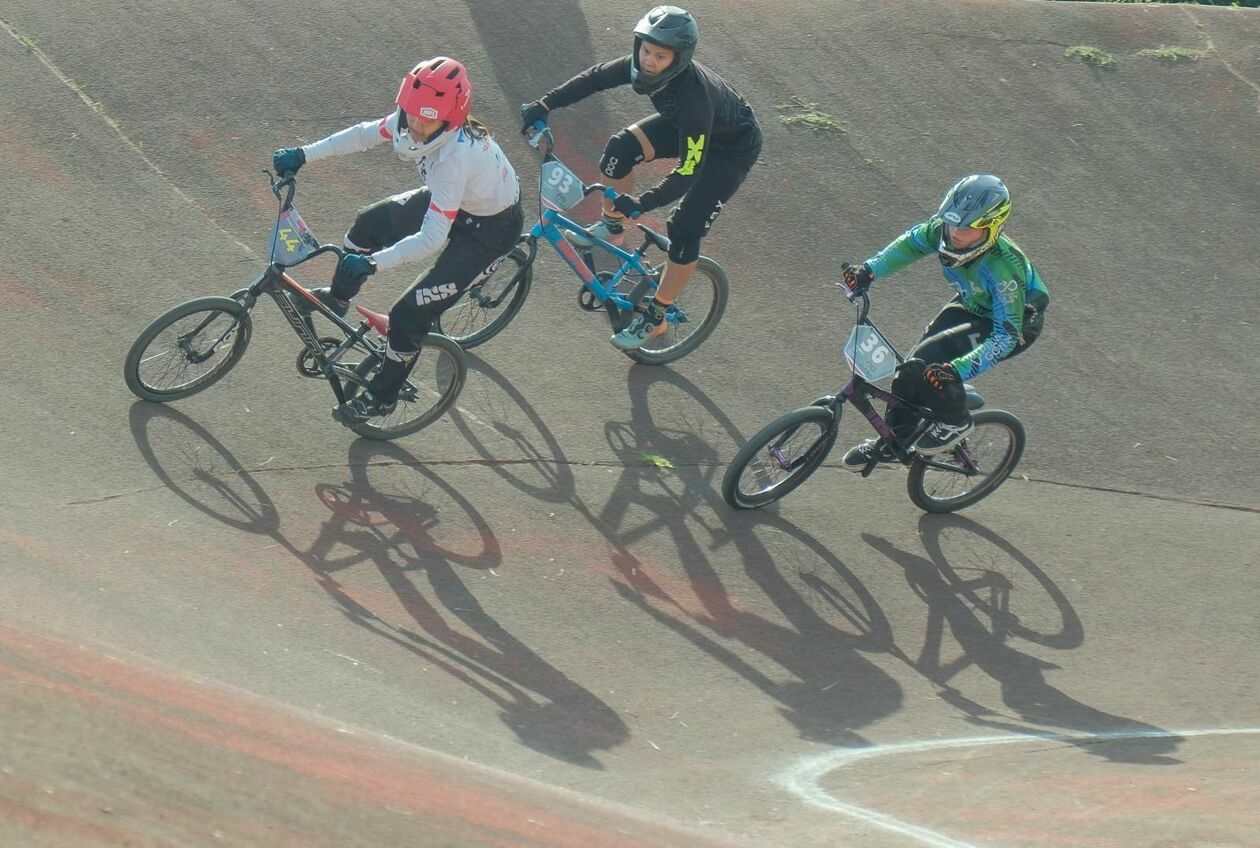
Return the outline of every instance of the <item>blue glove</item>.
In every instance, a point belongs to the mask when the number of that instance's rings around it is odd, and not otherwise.
[[[625,194],[619,194],[613,203],[613,209],[618,213],[627,218],[636,218],[643,214],[644,210],[639,198]]]
[[[290,147],[276,150],[273,154],[273,167],[276,173],[282,177],[294,176],[306,161],[305,152],[299,147]]]
[[[376,269],[376,262],[370,255],[356,252],[348,252],[340,260],[332,280],[331,293],[333,297],[339,300],[348,301],[357,295],[367,277],[375,273]]]

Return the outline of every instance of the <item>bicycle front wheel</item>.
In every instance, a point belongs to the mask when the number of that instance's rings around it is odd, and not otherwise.
[[[435,323],[436,329],[466,349],[482,344],[492,338],[505,328],[520,311],[532,284],[533,267],[525,251],[518,247],[510,252],[490,276],[470,287],[455,304],[438,316]]]
[[[723,269],[713,260],[703,256],[698,259],[695,274],[671,309],[681,311],[686,319],[678,322],[669,321],[662,335],[649,338],[641,348],[624,352],[634,361],[645,364],[658,365],[677,360],[694,350],[713,333],[727,306],[729,284]],[[628,322],[632,315],[625,314],[618,316],[623,322]]]
[[[136,339],[124,361],[124,377],[128,388],[140,399],[156,402],[167,402],[186,397],[206,389],[226,375],[243,356],[251,337],[252,323],[248,310],[240,303],[228,297],[212,296],[192,300],[173,308],[149,324]]]
[[[838,431],[838,415],[829,407],[810,406],[790,412],[764,428],[742,447],[726,471],[722,485],[723,499],[734,509],[751,509],[763,507],[781,498],[802,484],[822,463],[834,445]]]
[[[453,406],[462,390],[466,377],[466,363],[462,348],[448,337],[431,332],[426,338],[417,361],[400,394],[394,412],[353,426],[352,431],[368,439],[388,440],[411,434],[429,425]],[[379,367],[380,358],[372,356],[355,367],[354,372],[364,386]],[[346,393],[347,399],[354,397],[360,389],[359,384],[349,383]]]
[[[973,429],[953,451],[928,458],[917,458],[911,466],[907,483],[909,495],[914,504],[929,513],[948,513],[972,505],[993,492],[1004,482],[1019,462],[1026,443],[1025,429],[1017,417],[1008,412],[994,409],[973,412]]]

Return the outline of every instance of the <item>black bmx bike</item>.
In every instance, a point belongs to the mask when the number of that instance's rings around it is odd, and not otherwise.
[[[909,467],[907,482],[909,496],[916,506],[930,513],[947,513],[975,504],[998,488],[1014,470],[1025,448],[1026,436],[1022,423],[1009,411],[982,408],[985,400],[967,385],[967,401],[975,427],[950,451],[924,457],[908,447],[939,420],[930,409],[875,386],[874,382],[892,375],[905,360],[868,317],[870,302],[867,293],[855,295],[841,287],[858,312],[855,325],[844,348],[844,356],[853,375],[848,384],[835,393],[821,397],[808,406],[789,412],[754,435],[738,452],[725,473],[722,485],[723,499],[734,509],[752,509],[765,506],[792,492],[822,465],[835,443],[844,404],[849,403],[862,413],[886,444],[893,460]],[[896,433],[873,407],[872,398],[910,410],[920,420],[909,433]],[[866,478],[883,459],[877,454],[860,472]]]
[[[272,234],[268,266],[251,285],[228,296],[202,296],[174,307],[150,323],[137,337],[125,359],[124,378],[130,391],[142,400],[165,403],[203,391],[223,378],[243,357],[252,336],[251,310],[265,294],[273,299],[303,345],[296,362],[299,375],[327,379],[338,404],[354,399],[384,362],[383,336],[388,332],[388,317],[357,305],[362,321],[355,327],[331,311],[318,298],[292,278],[286,270],[324,253],[345,254],[337,245],[318,243],[292,203],[297,186],[292,175],[279,179],[266,172],[280,207]],[[359,435],[375,439],[391,439],[413,433],[440,417],[458,398],[466,377],[466,361],[459,345],[441,334],[430,333],[393,412],[350,427]],[[319,336],[312,318],[318,312],[339,334],[335,336]]]

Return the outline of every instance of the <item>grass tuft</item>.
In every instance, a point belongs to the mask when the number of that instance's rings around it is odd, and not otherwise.
[[[775,109],[786,114],[780,116],[780,122],[787,126],[798,125],[803,125],[816,130],[825,132],[832,131],[844,133],[846,128],[832,116],[820,110],[817,103],[808,103],[802,97],[792,96],[784,103],[776,104]]]
[[[1116,62],[1112,55],[1098,48],[1085,45],[1078,45],[1064,49],[1064,58],[1078,58],[1087,63],[1106,68],[1115,66]]]
[[[1177,46],[1162,46],[1158,48],[1145,49],[1138,51],[1137,56],[1159,59],[1164,61],[1175,62],[1185,59],[1191,61],[1196,61],[1203,58],[1208,54],[1208,50],[1198,50]]]

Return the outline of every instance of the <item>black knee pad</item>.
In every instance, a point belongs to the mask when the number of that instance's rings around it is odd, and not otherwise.
[[[689,264],[697,260],[700,254],[701,236],[692,232],[685,227],[678,226],[672,216],[667,223],[667,234],[670,240],[669,259],[676,264]]]
[[[639,142],[628,129],[624,129],[610,137],[599,163],[600,173],[612,179],[619,179],[630,174],[634,166],[643,160],[643,151]]]

